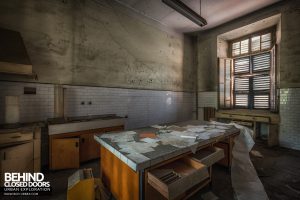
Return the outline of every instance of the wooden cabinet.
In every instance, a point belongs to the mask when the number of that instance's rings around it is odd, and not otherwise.
[[[221,166],[229,167],[231,166],[230,159],[231,155],[229,153],[229,144],[225,142],[219,142],[215,144],[214,145],[214,146],[219,148],[222,149],[223,149],[224,153],[224,157],[220,160],[219,160],[218,164],[223,165]]]
[[[148,172],[148,183],[166,198],[169,199],[176,199],[187,191],[203,181],[209,178],[209,175],[207,167],[198,161],[193,159],[189,157],[185,157],[172,162],[152,170]]]
[[[40,165],[41,143],[41,127],[23,127],[25,128],[20,128],[16,130],[11,130],[7,132],[2,132],[0,135],[0,182],[2,187],[4,173],[7,172],[40,172]]]
[[[78,157],[79,151],[79,138],[69,138],[65,139],[53,139],[52,144],[52,169],[58,170],[59,169],[78,168],[79,166],[79,155]]]
[[[32,172],[34,167],[33,160],[34,155],[33,154],[33,142],[31,141],[26,143],[13,146],[4,148],[0,150],[0,166],[1,182],[1,186],[3,182],[3,174],[6,172]]]
[[[83,134],[81,135],[80,136],[80,162],[82,162],[98,158],[100,154],[100,144],[94,140],[94,134]]]
[[[100,157],[100,144],[94,140],[94,135],[114,131],[120,131],[124,130],[124,126],[117,126],[113,127],[110,127],[83,131],[68,133],[57,134],[49,136],[49,168],[52,170],[66,169],[75,168],[79,168],[81,162],[83,162],[98,158]]]

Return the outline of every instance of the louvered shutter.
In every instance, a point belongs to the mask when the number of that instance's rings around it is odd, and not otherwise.
[[[268,52],[266,53],[255,55],[251,58],[253,58],[253,72],[257,72],[261,71],[270,70],[271,64],[271,54],[272,53]]]
[[[250,57],[248,56],[246,57],[245,57],[234,59],[234,104],[236,108],[248,108],[249,104],[249,89],[250,81],[249,77],[242,75],[249,74],[250,72]]]
[[[250,67],[250,61],[249,57],[242,57],[244,58],[240,58],[234,59],[234,72],[235,74],[244,73],[249,73]]]
[[[253,76],[253,108],[258,109],[269,109],[270,107],[270,97],[271,79],[269,71],[271,68],[271,52],[255,55],[252,58],[252,63],[253,73],[267,71],[263,73],[258,73],[257,75]]]
[[[219,107],[222,108],[231,108],[232,102],[232,97],[231,99],[232,94],[231,87],[231,73],[232,59],[224,58],[219,58]]]
[[[268,34],[258,35],[260,36],[255,36],[251,37],[251,50],[252,52],[256,52],[264,50],[267,50],[271,48],[272,40],[271,41],[272,37],[271,39],[271,33],[266,33]]]
[[[271,63],[270,80],[270,107],[271,111],[275,112],[278,111],[278,106],[276,102],[278,102],[276,98],[277,98],[276,83],[276,64],[275,55],[276,51],[275,46],[274,46],[271,51]]]

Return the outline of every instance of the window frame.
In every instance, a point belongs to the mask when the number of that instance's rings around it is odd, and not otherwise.
[[[276,44],[276,27],[272,27],[260,31],[237,38],[233,40],[228,41],[229,47],[231,48],[228,48],[230,57],[228,58],[232,59],[232,72],[231,76],[232,80],[232,108],[241,109],[265,110],[272,110],[271,103],[271,96],[272,80],[271,76],[272,74],[272,70],[276,70],[271,68],[275,67],[275,63],[272,62],[275,55],[273,55],[273,49]],[[270,53],[270,69],[266,70],[261,70],[253,73],[253,56],[263,54],[265,53]],[[258,75],[266,76],[270,76],[270,84],[268,90],[258,91],[254,91],[253,86],[254,77]],[[247,56],[249,59],[249,72],[244,73],[242,72],[235,74],[235,64],[234,60],[240,58],[246,58]],[[235,77],[246,77],[249,76],[249,88],[248,92],[243,92],[239,91],[238,93],[235,90]],[[268,108],[255,108],[254,101],[255,95],[268,95],[269,100],[268,101]],[[236,106],[236,94],[247,94],[248,96],[248,103],[247,107],[240,106]],[[271,43],[269,48],[261,50],[262,43],[261,41],[262,35],[263,35],[268,33],[272,34],[271,35]],[[256,36],[260,36],[260,49],[252,52],[252,44],[251,39]],[[241,54],[241,41],[248,39],[248,53]],[[235,42],[240,42],[240,54],[233,57],[233,43],[237,43]],[[272,81],[275,81],[275,89],[277,83],[276,78]]]
[[[228,48],[229,52],[229,58],[234,59],[240,57],[244,57],[248,55],[257,54],[259,54],[265,51],[270,51],[273,47],[275,45],[276,37],[276,27],[272,27],[259,31],[241,37],[235,38],[237,39],[229,40],[228,43],[230,48]],[[260,36],[265,34],[267,33],[271,33],[271,44],[270,48],[253,52],[251,50],[251,38],[256,36]],[[233,56],[232,47],[233,43],[240,42],[247,39],[249,39],[248,49],[248,53],[241,54],[237,56]],[[260,45],[261,47],[261,43],[260,41]]]

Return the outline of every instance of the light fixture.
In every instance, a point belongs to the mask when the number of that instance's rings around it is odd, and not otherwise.
[[[199,15],[193,10],[181,1],[179,0],[162,0],[163,4],[164,3],[178,12],[192,21],[198,25],[202,27],[202,26],[207,25],[207,21],[202,17]],[[201,13],[201,8],[200,11]]]

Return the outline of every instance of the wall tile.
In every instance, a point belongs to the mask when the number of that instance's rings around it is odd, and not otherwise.
[[[300,125],[299,121],[300,117],[300,88],[288,88],[286,89],[280,89],[280,115],[281,119],[280,128],[280,132],[279,137],[280,145],[289,148],[296,149],[300,150]]]

